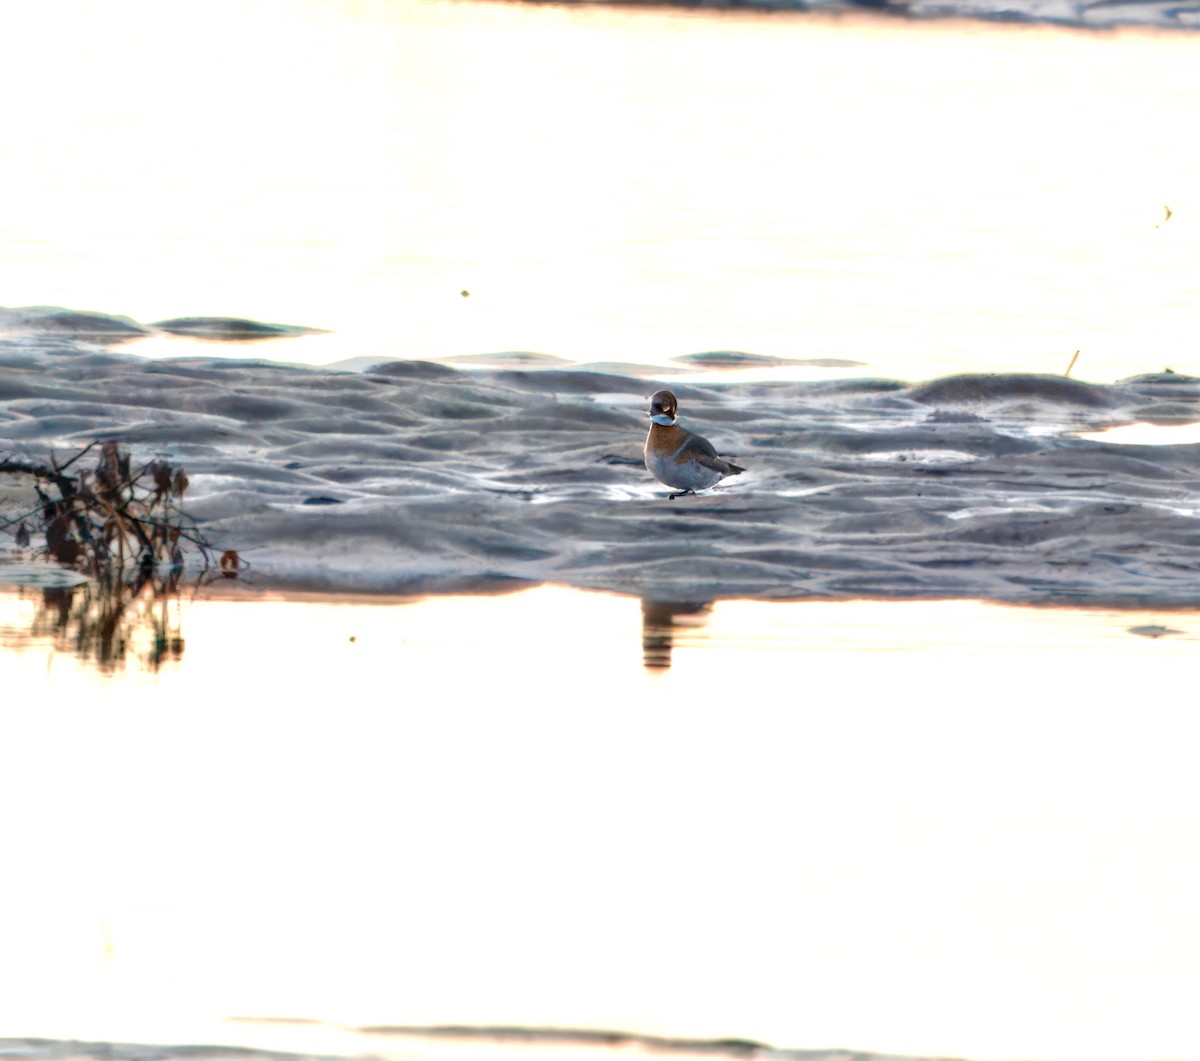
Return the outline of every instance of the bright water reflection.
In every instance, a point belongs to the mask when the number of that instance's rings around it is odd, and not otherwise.
[[[1200,795],[1192,760],[1198,730],[1189,697],[1200,615],[1013,609],[970,603],[719,603],[676,624],[670,668],[645,668],[642,606],[633,600],[545,588],[503,597],[380,604],[268,601],[199,602],[182,610],[187,653],[156,673],[134,666],[109,678],[41,641],[10,642],[1,656],[2,846],[14,860],[0,917],[0,1033],[180,1040],[226,1015],[310,1016],[354,1024],[454,1022],[606,1027],[980,1058],[1114,1059],[1200,1056],[1190,1002],[1197,990]],[[8,629],[26,605],[5,593],[0,606]]]
[[[8,25],[0,91],[12,101],[0,152],[11,209],[0,220],[0,288],[8,305],[51,303],[154,319],[218,313],[336,329],[336,335],[259,355],[329,360],[351,356],[442,356],[529,349],[579,360],[661,362],[694,351],[736,349],[783,356],[866,361],[868,374],[918,379],[966,369],[1062,371],[1080,348],[1076,377],[1104,381],[1166,366],[1197,373],[1200,141],[1189,133],[1200,110],[1200,66],[1194,34],[1072,32],[1053,28],[611,7],[442,2],[218,0],[193,9],[129,0],[112,9],[77,0],[62,5],[23,4]]]

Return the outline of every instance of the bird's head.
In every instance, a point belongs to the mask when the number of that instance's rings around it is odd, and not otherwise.
[[[650,402],[649,415],[654,423],[664,426],[670,426],[674,424],[677,411],[677,401],[675,396],[672,392],[665,390],[660,390],[653,395]]]

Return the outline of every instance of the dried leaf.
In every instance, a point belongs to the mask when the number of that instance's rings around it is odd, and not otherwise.
[[[155,486],[155,502],[160,501],[171,493],[171,469],[168,463],[162,460],[155,460],[149,467]]]
[[[239,572],[240,562],[237,551],[232,549],[224,552],[220,557],[219,566],[222,573],[226,578],[236,578]]]
[[[115,493],[119,488],[124,478],[121,471],[122,459],[117,442],[110,441],[103,444],[96,469],[96,477],[98,482],[104,490],[110,493]],[[127,470],[129,458],[125,457],[124,463]]]
[[[47,550],[53,558],[67,565],[73,565],[80,557],[80,548],[78,543],[68,532],[66,521],[62,515],[55,515],[48,523],[46,529]]]

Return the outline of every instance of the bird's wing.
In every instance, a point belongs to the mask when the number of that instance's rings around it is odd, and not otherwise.
[[[706,458],[719,460],[719,456],[713,445],[701,436],[689,434],[686,440],[680,448],[676,456],[676,461],[682,463],[695,458],[704,464]]]
[[[706,455],[697,455],[696,459],[698,463],[726,475],[738,474],[744,470],[744,469],[722,458],[716,456],[710,457]]]

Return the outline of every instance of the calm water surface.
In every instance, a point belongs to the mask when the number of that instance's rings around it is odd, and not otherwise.
[[[547,587],[503,597],[368,604],[272,601],[192,601],[167,617],[178,650],[154,667],[144,662],[154,633],[134,630],[125,666],[107,677],[56,640],[32,591],[0,594],[4,815],[0,841],[12,860],[0,922],[0,1033],[168,1041],[247,1038],[226,1016],[305,1017],[352,1024],[457,1022],[597,1027],[978,1058],[1116,1059],[1200,1056],[1191,1004],[1197,985],[1200,805],[1192,759],[1198,730],[1189,689],[1200,615],[1001,608],[971,602],[758,604],[727,602],[670,616],[632,600]]]
[[[791,357],[863,360],[868,374],[920,379],[962,369],[1062,371],[1079,348],[1076,376],[1103,381],[1165,366],[1200,373],[1194,339],[1200,328],[1200,162],[1200,38],[1190,34],[1074,32],[1057,28],[463,2],[221,0],[188,10],[133,0],[104,8],[77,0],[59,6],[25,5],[5,34],[10,44],[0,81],[10,107],[0,151],[11,209],[0,220],[0,285],[6,305],[59,304],[153,320],[175,315],[232,314],[336,330],[275,355],[318,362],[356,355],[422,357],[526,349],[580,360],[659,362],[693,351],[733,349]],[[179,351],[148,342],[145,353]]]

